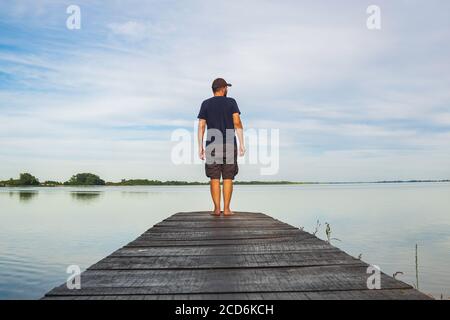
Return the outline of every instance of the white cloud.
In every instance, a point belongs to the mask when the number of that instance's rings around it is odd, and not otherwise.
[[[170,24],[166,24],[146,22],[138,21],[134,20],[130,20],[122,23],[112,23],[108,24],[108,27],[114,35],[121,36],[130,40],[135,41],[140,41],[147,40],[160,37],[171,33],[175,31],[175,27]]]
[[[147,27],[142,23],[134,21],[127,21],[129,22],[121,23],[122,24],[117,23],[113,23],[108,25],[108,26],[112,31],[114,33],[120,35],[127,36],[133,38],[137,40],[140,39],[144,39],[147,35]]]

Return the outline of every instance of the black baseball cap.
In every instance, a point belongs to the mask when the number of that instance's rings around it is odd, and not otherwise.
[[[232,85],[233,84],[228,83],[222,78],[218,78],[214,80],[212,84],[212,88],[213,90],[224,87],[231,87]]]

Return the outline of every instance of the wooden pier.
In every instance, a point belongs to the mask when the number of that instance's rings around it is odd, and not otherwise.
[[[389,276],[381,273],[381,290],[368,290],[367,285],[367,264],[351,256],[313,235],[261,213],[240,212],[228,217],[214,217],[205,212],[180,212],[169,217],[151,228],[136,239],[90,267],[81,276],[81,289],[68,289],[65,283],[47,293],[43,299],[320,299],[429,299],[429,297],[408,285]]]

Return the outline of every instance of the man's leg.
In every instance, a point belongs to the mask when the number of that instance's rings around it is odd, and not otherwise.
[[[214,205],[214,214],[219,215],[220,215],[221,212],[220,207],[220,200],[221,196],[220,183],[220,179],[211,179],[210,182],[210,189],[211,195]]]
[[[223,182],[223,187],[224,207],[224,215],[232,215],[233,213],[230,209],[230,205],[233,189],[233,180],[231,179],[224,179]]]

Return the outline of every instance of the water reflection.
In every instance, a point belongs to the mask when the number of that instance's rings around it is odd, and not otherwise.
[[[0,299],[19,298],[38,298],[54,287],[66,281],[68,265],[77,264],[82,268],[86,268],[123,246],[150,227],[176,212],[208,210],[210,206],[208,186],[173,187],[167,186],[150,187],[102,187],[0,188]],[[450,184],[420,184],[370,185],[270,186],[237,186],[233,199],[234,210],[263,212],[297,227],[304,226],[306,231],[314,233],[318,219],[321,225],[316,236],[326,239],[326,221],[331,225],[331,237],[341,239],[331,243],[355,257],[362,253],[363,260],[380,266],[383,272],[389,275],[397,274],[398,279],[409,284],[416,284],[415,244],[418,243],[418,272],[420,289],[439,298],[442,293],[445,299],[450,296],[450,279],[448,269],[450,262]],[[26,205],[19,201],[28,201]]]
[[[75,192],[71,192],[71,194],[72,198],[78,201],[88,203],[95,201],[100,197],[101,193],[102,192],[90,191],[73,191]]]
[[[38,193],[37,191],[27,190],[20,190],[16,191],[10,191],[9,193],[10,197],[18,197],[20,202],[28,202],[34,198],[38,195]]]
[[[131,197],[142,198],[150,196],[148,191],[138,191],[136,192],[122,191],[121,194],[124,197]]]

